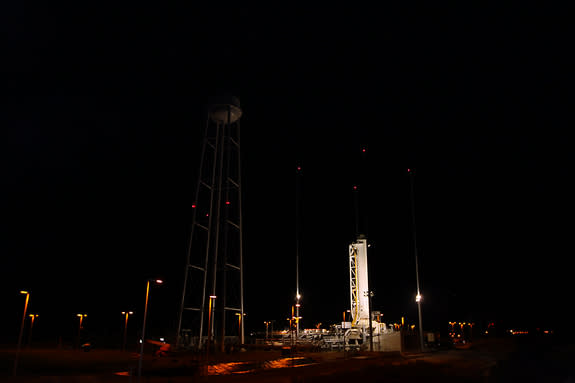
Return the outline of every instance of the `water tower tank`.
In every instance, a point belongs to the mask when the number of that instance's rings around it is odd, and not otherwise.
[[[210,110],[209,115],[212,120],[217,123],[221,123],[230,124],[236,122],[242,116],[242,111],[240,107],[240,103],[238,98],[233,96],[222,96],[215,102],[210,105]]]

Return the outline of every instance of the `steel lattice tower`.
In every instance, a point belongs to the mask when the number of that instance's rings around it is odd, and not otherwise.
[[[237,97],[228,97],[211,105],[207,113],[205,131],[201,155],[200,166],[194,201],[192,208],[193,213],[191,230],[177,331],[177,345],[183,347],[204,348],[207,343],[214,342],[222,351],[226,342],[235,341],[244,344],[243,264],[240,146],[240,119],[242,112]]]

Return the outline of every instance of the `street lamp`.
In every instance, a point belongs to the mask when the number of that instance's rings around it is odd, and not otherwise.
[[[210,295],[209,298],[208,322],[208,334],[207,345],[207,349],[208,351],[211,343],[213,328],[212,323],[212,319],[214,304],[214,302],[217,297],[216,295]]]
[[[267,342],[268,338],[268,327],[270,323],[269,321],[264,321],[264,323],[266,327],[265,339]]]
[[[343,322],[346,322],[346,313],[350,313],[351,316],[351,310],[347,309],[348,310],[343,311]],[[351,322],[351,317],[350,320]]]
[[[299,317],[300,313],[300,308],[301,304],[300,303],[301,295],[299,292],[299,288],[298,286],[298,291],[296,295],[296,305],[295,303],[296,311],[296,317],[297,319]],[[296,339],[299,337],[299,322],[296,318]]]
[[[235,313],[235,314],[238,318],[238,334],[240,335],[239,338],[241,338],[241,325],[242,314],[240,313]],[[241,343],[241,339],[240,340],[240,345]]]
[[[18,339],[16,355],[14,362],[13,371],[13,375],[16,376],[17,374],[17,369],[19,358],[21,348],[21,344],[24,326],[25,322],[26,314],[30,296],[29,292],[25,291],[20,291],[20,294],[25,294],[26,296],[23,315],[22,318],[20,331]]]
[[[77,314],[77,317],[79,317],[78,336],[78,347],[82,346],[81,345],[81,331],[83,328],[83,318],[87,317],[87,314]]]
[[[363,295],[369,298],[369,325],[370,345],[370,351],[374,352],[373,351],[373,338],[372,317],[372,298],[374,295],[373,291],[365,291]]]
[[[127,337],[127,333],[128,319],[129,315],[135,314],[131,311],[127,312],[122,312],[123,315],[125,315],[125,321],[123,338],[122,349],[124,351],[126,351]]]
[[[242,317],[243,316],[247,315],[245,313],[241,314],[243,313],[235,313],[236,316],[238,316],[238,325],[239,337],[240,345],[242,345],[244,341],[243,337],[242,336]]]
[[[28,347],[30,347],[32,338],[32,332],[34,324],[35,318],[39,316],[38,314],[29,314],[30,319],[31,318],[29,334],[28,339]]]
[[[149,292],[150,288],[150,282],[153,282],[155,284],[160,285],[164,282],[159,279],[148,279],[147,281],[145,305],[143,322],[142,331],[140,342],[141,343],[140,347],[140,351],[138,369],[138,376],[140,381],[142,373],[143,354],[144,350],[145,331],[148,305]]]
[[[291,344],[293,348],[294,334],[294,329],[295,331],[293,324],[295,320],[294,311],[294,307],[292,304],[291,308],[291,312],[290,327],[290,335],[292,344]],[[296,344],[297,342],[297,337],[296,339]]]

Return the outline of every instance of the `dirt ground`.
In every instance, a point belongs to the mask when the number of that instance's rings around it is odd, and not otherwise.
[[[158,383],[163,382],[220,382],[224,383],[245,382],[337,382],[343,381],[372,382],[492,382],[515,381],[555,381],[563,383],[575,374],[569,367],[572,354],[566,356],[563,350],[550,354],[555,360],[562,355],[566,362],[549,369],[534,367],[530,358],[537,354],[529,353],[527,358],[515,358],[519,353],[515,344],[507,341],[491,341],[476,344],[469,350],[445,350],[415,354],[383,353],[362,352],[353,354],[341,352],[298,353],[294,355],[282,355],[282,351],[250,351],[213,355],[208,362],[191,353],[175,354],[160,358],[145,354],[142,382]],[[0,349],[0,380],[27,382],[138,382],[137,376],[138,354],[112,350],[94,350],[87,352],[68,350],[42,349],[22,350],[17,377],[11,376],[15,352],[11,349]],[[540,377],[544,380],[531,380]],[[515,380],[516,376],[523,379]]]

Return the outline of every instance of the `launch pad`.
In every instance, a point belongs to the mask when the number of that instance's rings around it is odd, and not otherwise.
[[[369,274],[367,254],[368,245],[367,238],[363,235],[358,235],[357,239],[349,245],[349,268],[350,300],[350,320],[346,321],[345,314],[342,322],[332,326],[328,329],[305,329],[297,332],[290,323],[290,331],[281,331],[275,341],[277,346],[296,346],[312,348],[317,350],[338,351],[368,350],[373,351],[402,351],[402,344],[401,329],[394,326],[388,326],[380,320],[380,311],[372,311],[371,304],[372,292],[369,288]],[[299,318],[292,315],[293,323],[296,323]],[[269,344],[274,344],[273,340],[265,341]]]
[[[219,98],[208,110],[197,185],[192,207],[192,222],[178,322],[176,346],[180,348],[202,350],[215,349],[223,351],[229,347],[244,346],[244,301],[242,203],[240,148],[240,120],[242,113],[238,99],[232,96]],[[344,315],[343,321],[327,330],[318,329],[300,330],[299,250],[300,244],[299,227],[296,231],[296,291],[288,330],[271,338],[285,346],[305,344],[328,350],[400,351],[402,346],[401,335],[396,326],[388,326],[381,322],[380,313],[372,310],[371,304],[373,293],[369,286],[368,243],[366,236],[359,233],[359,213],[358,188],[354,186],[356,205],[356,239],[348,246],[350,300],[349,319]],[[299,222],[299,185],[302,168],[298,166],[298,190],[296,202],[296,215]],[[419,280],[417,290],[417,303],[420,310]],[[409,170],[410,175],[413,189],[413,173]],[[267,325],[266,321],[266,343],[270,342],[267,336]]]

